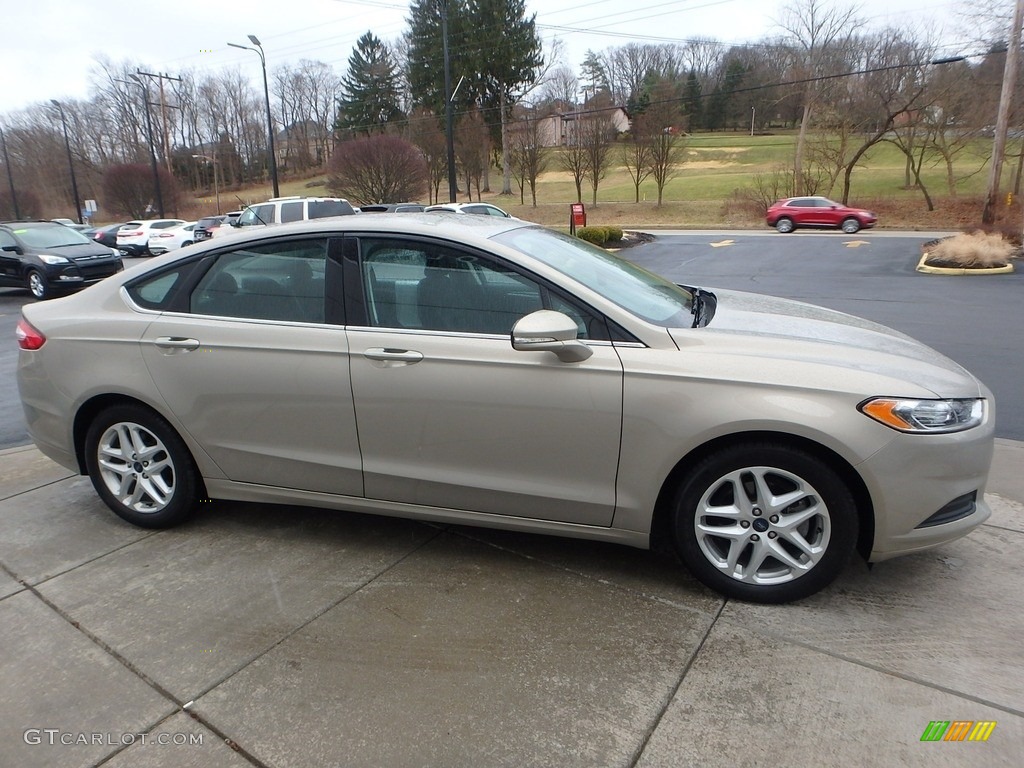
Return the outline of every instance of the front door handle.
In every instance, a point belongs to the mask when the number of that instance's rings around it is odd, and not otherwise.
[[[161,349],[171,351],[188,351],[198,349],[200,345],[200,341],[196,339],[183,337],[177,337],[163,336],[155,338],[155,345]]]
[[[398,364],[407,365],[416,363],[423,359],[423,354],[417,351],[411,350],[391,348],[371,348],[364,351],[364,356],[370,360],[386,364]]]

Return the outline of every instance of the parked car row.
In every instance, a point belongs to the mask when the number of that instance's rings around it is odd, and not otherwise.
[[[122,268],[121,258],[163,254],[200,242],[249,228],[363,213],[402,213],[437,212],[449,214],[469,214],[508,219],[514,218],[498,207],[487,203],[446,203],[427,206],[413,202],[370,204],[358,209],[342,198],[289,196],[274,198],[238,211],[204,217],[192,222],[176,218],[140,219],[97,227],[79,225],[67,219],[44,222],[16,222],[15,230],[7,229],[0,241],[3,247],[1,285],[26,288],[39,300],[74,289],[114,273]],[[75,249],[73,261],[52,253],[43,253],[48,249],[85,245],[95,245],[101,250]],[[88,270],[75,267],[84,260],[90,261]]]

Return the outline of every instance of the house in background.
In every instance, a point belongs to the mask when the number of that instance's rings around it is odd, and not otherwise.
[[[567,146],[575,140],[580,121],[598,115],[609,119],[617,134],[621,134],[630,130],[631,120],[624,107],[594,105],[581,108],[559,110],[539,119],[538,133],[541,145],[545,147]]]

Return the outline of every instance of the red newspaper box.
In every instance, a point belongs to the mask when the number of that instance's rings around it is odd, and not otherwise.
[[[571,205],[570,232],[575,233],[576,226],[586,226],[586,215],[584,205],[581,203],[575,203]]]

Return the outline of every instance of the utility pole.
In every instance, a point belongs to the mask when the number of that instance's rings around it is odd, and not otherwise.
[[[14,216],[15,219],[21,219],[12,172],[5,137],[1,128],[0,130],[0,145],[2,145],[3,155],[9,186]]]
[[[448,0],[440,0],[440,9],[442,28],[444,75],[447,156],[449,191],[449,202],[455,203],[457,199],[457,191],[453,131],[453,104],[454,94],[451,89],[451,80],[448,38]]]
[[[158,167],[155,150],[150,113],[149,109],[150,105],[148,87],[144,81],[137,75],[129,74],[131,81],[114,78],[118,82],[141,87],[143,91],[143,104],[145,115],[147,135],[154,189],[154,195],[158,213],[161,218],[165,217]]]
[[[65,142],[73,195],[78,223],[83,223],[83,219],[72,155],[66,118],[61,102],[57,100],[51,99],[51,103],[58,108],[60,114]]]
[[[1010,41],[1006,54],[1001,92],[994,137],[987,196],[982,219],[983,223],[990,224],[994,223],[999,194],[1000,179],[1008,129],[1009,118],[1016,81],[1021,39],[1021,29],[1024,18],[1024,0],[1016,0],[1016,4],[1010,34]]]
[[[165,157],[165,162],[168,172],[173,175],[171,160],[171,149],[170,144],[167,114],[167,109],[169,105],[166,103],[164,87],[164,79],[168,80],[182,82],[181,78],[171,76],[164,73],[150,73],[137,70],[137,75],[153,78],[157,78],[159,83],[159,90],[163,146]]]

